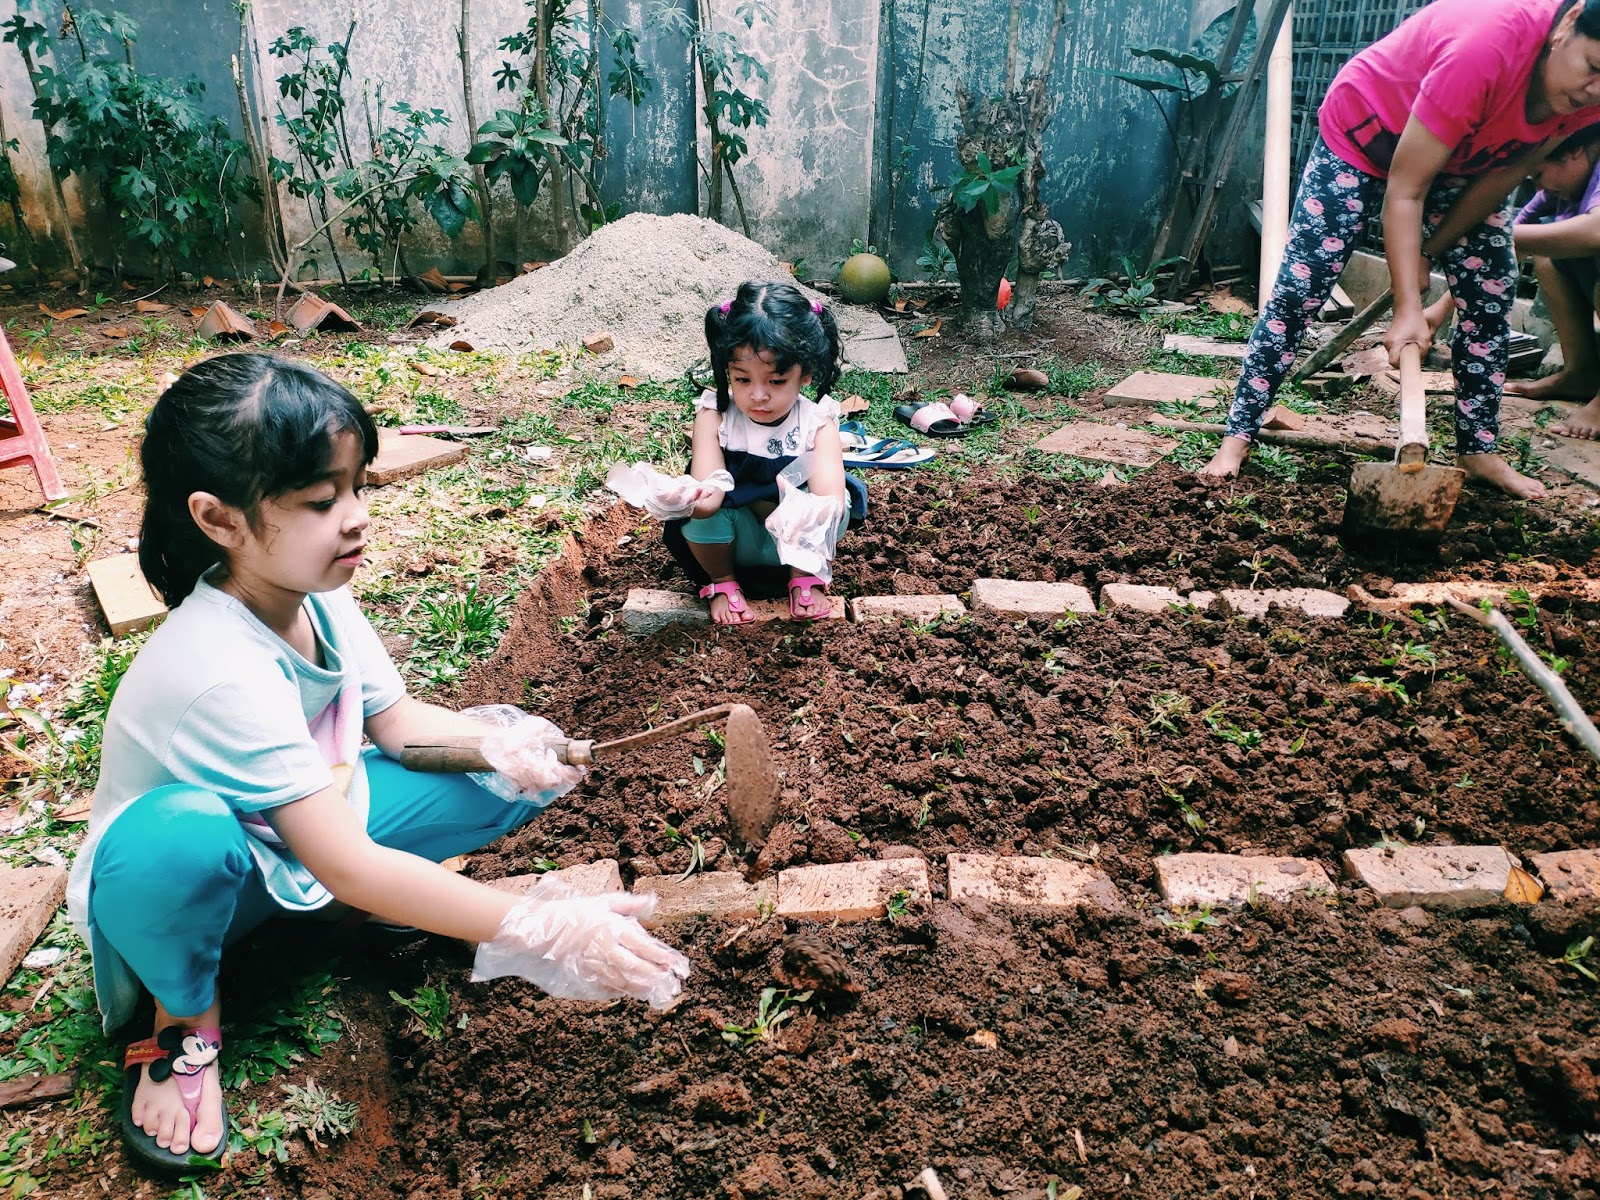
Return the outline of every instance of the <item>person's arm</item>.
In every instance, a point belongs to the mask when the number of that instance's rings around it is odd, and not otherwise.
[[[701,408],[696,410],[692,433],[692,452],[690,475],[699,480],[704,480],[714,471],[725,469],[725,462],[720,443],[721,413],[714,409]],[[708,488],[705,495],[696,503],[693,514],[697,518],[707,517],[719,510],[725,494],[718,488]]]
[[[819,427],[816,432],[811,453],[810,470],[807,487],[812,494],[843,498],[845,494],[845,476],[842,447],[837,426],[830,423]]]
[[[397,703],[367,719],[365,729],[368,737],[389,757],[398,759],[402,747],[408,743],[426,742],[430,738],[455,735],[480,736],[496,726],[405,695]]]
[[[1436,258],[1470,230],[1499,210],[1516,187],[1548,157],[1558,143],[1558,139],[1551,139],[1492,172],[1474,179],[1463,192],[1428,240],[1423,250]]]
[[[1578,258],[1600,255],[1600,211],[1593,211],[1550,223],[1518,225],[1514,230],[1515,246],[1518,255],[1534,255],[1551,259]]]
[[[393,922],[475,942],[492,941],[518,896],[472,881],[418,856],[376,844],[337,787],[328,787],[307,797],[266,811],[264,815],[291,851],[339,901]]]

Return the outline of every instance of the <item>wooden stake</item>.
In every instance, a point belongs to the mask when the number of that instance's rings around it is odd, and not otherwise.
[[[1543,662],[1502,613],[1491,605],[1486,609],[1464,603],[1451,595],[1445,599],[1451,608],[1470,617],[1496,634],[1511,652],[1517,664],[1533,683],[1542,691],[1556,709],[1562,728],[1600,763],[1600,733],[1558,675]]]
[[[933,1168],[929,1166],[924,1168],[913,1183],[920,1186],[931,1200],[948,1200],[948,1197]]]

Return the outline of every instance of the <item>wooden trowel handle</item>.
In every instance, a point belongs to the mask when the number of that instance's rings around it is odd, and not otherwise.
[[[591,740],[577,739],[554,743],[553,748],[558,759],[567,765],[589,765],[596,759],[665,741],[691,729],[726,717],[733,706],[726,704],[695,712],[653,729],[608,742],[598,743]],[[481,750],[483,738],[478,735],[452,735],[433,739],[426,743],[409,743],[402,747],[399,762],[409,770],[427,773],[491,772],[494,768],[484,757]]]
[[[1401,347],[1399,373],[1399,421],[1400,433],[1396,460],[1398,464],[1419,469],[1425,464],[1429,446],[1426,418],[1426,391],[1421,370],[1421,348],[1414,343],[1407,343]]]

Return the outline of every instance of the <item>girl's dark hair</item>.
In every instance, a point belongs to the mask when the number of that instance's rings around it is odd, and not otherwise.
[[[335,435],[348,430],[361,438],[363,465],[376,458],[379,436],[372,420],[354,394],[306,364],[268,354],[244,353],[217,356],[190,367],[160,396],[148,417],[140,454],[146,494],[138,561],[147,580],[171,607],[189,595],[202,573],[225,560],[225,552],[198,527],[187,508],[191,493],[206,492],[243,511],[255,529],[261,501],[316,483],[332,462]]]
[[[841,346],[838,330],[831,312],[825,305],[814,305],[793,283],[749,281],[741,284],[733,301],[724,306],[712,306],[705,315],[705,334],[716,387],[718,411],[726,412],[731,401],[727,375],[733,354],[743,346],[757,353],[770,353],[780,374],[797,364],[810,375],[818,397],[829,394],[840,372]]]

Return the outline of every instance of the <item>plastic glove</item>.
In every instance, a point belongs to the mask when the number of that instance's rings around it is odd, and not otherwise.
[[[822,580],[825,584],[831,582],[832,563],[838,539],[838,526],[845,512],[845,498],[811,494],[793,485],[781,475],[777,481],[781,500],[764,524],[776,543],[779,562]]]
[[[714,490],[726,493],[734,488],[734,481],[730,473],[724,469],[713,472],[704,480],[698,480],[689,475],[669,476],[663,474],[647,463],[628,465],[618,462],[607,469],[606,486],[634,506],[646,509],[651,515],[662,520],[686,518],[692,515],[695,505]]]
[[[528,714],[513,705],[484,705],[464,710],[460,714],[497,726],[486,734],[481,751],[496,772],[473,774],[472,778],[492,793],[505,800],[531,804],[543,808],[578,785],[585,773],[585,767],[565,765],[556,757],[552,744],[566,739],[561,730],[545,718]]]
[[[571,886],[548,874],[506,915],[494,939],[478,945],[472,979],[478,982],[510,974],[526,979],[550,995],[563,999],[608,1000],[622,995],[640,999],[660,1010],[672,1006],[691,967],[687,957],[645,932],[637,919],[653,912],[658,898],[652,894],[607,893],[600,895],[578,895]]]

